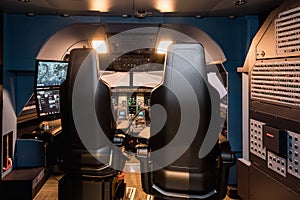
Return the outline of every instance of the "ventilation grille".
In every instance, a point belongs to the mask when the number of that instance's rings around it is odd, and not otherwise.
[[[277,20],[275,20],[276,42],[276,53],[278,54],[282,54],[299,53],[300,51],[300,7],[296,7],[298,8],[291,9],[287,11],[280,13]]]
[[[300,61],[281,61],[283,62],[265,63],[259,63],[255,65],[252,72],[251,81],[251,98],[254,100],[264,101],[268,102],[287,106],[300,108]]]

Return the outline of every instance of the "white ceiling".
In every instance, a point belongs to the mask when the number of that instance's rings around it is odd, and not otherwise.
[[[116,16],[127,15],[134,16],[139,10],[143,10],[155,16],[167,15],[170,16],[233,16],[256,15],[269,11],[281,3],[286,0],[247,0],[247,4],[238,6],[233,3],[236,1],[242,1],[240,0],[1,0],[0,5],[0,10],[6,13],[32,13],[36,14],[59,15],[65,14],[70,15],[118,15]]]

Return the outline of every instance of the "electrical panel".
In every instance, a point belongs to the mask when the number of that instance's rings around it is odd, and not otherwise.
[[[295,61],[272,61],[274,62],[266,61],[260,61],[256,63],[252,71],[251,78],[251,99],[280,105],[285,106],[290,106],[300,108],[300,60]]]
[[[249,52],[255,52],[255,55],[251,55],[254,59],[249,70],[249,142],[249,150],[250,154],[249,159],[250,163],[255,163],[255,167],[279,183],[284,185],[293,192],[300,197],[300,104],[300,1],[294,1],[295,6],[290,5],[279,9],[278,13],[271,15],[273,20],[266,20],[269,24],[264,24],[257,35],[262,36],[255,38]],[[250,62],[248,59],[245,63]]]

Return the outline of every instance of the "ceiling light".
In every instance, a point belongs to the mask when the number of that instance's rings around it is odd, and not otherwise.
[[[111,4],[110,0],[90,0],[88,1],[89,5],[89,10],[93,11],[104,12],[109,12],[110,10]]]
[[[167,48],[170,47],[168,46],[174,42],[172,41],[160,41],[157,48],[157,54],[166,54],[167,52]]]
[[[247,4],[247,1],[245,0],[238,0],[233,3],[238,6]]]
[[[107,53],[107,48],[106,44],[104,40],[93,40],[92,42],[92,46],[99,54],[103,54]]]
[[[154,7],[158,10],[163,13],[166,12],[174,12],[175,10],[175,4],[173,0],[161,0],[159,1],[155,1],[155,3]]]

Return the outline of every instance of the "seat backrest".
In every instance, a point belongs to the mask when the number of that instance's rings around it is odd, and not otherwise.
[[[107,140],[112,140],[115,128],[111,108],[111,100],[110,87],[104,82],[98,78],[97,55],[96,51],[92,49],[73,49],[70,54],[69,66],[66,80],[61,87],[61,101],[62,123],[62,131],[64,135],[64,164],[66,168],[74,167],[74,165],[95,165],[104,164],[99,161],[103,161],[103,157],[107,157],[107,163],[109,158],[110,150],[103,136],[106,136]],[[100,159],[94,158],[98,155]]]
[[[153,172],[153,187],[162,193],[178,195],[178,193],[190,195],[205,195],[215,193],[215,189],[217,184],[216,177],[216,159],[218,155],[217,140],[211,151],[204,158],[199,158],[199,152],[208,130],[211,119],[211,107],[220,105],[213,105],[210,93],[212,89],[207,80],[204,51],[202,45],[189,43],[185,44],[174,44],[170,45],[166,58],[164,78],[162,84],[153,90],[151,96],[151,106],[158,104],[164,107],[167,117],[163,126],[159,131],[155,124],[155,120],[161,121],[161,112],[151,112],[151,124],[150,128],[151,136],[149,143],[150,152],[152,152],[151,156],[157,151],[171,145],[168,150],[162,151],[153,161],[154,170],[161,165],[161,161],[177,155],[177,159],[161,169],[157,170]]]

